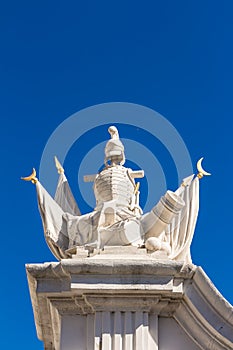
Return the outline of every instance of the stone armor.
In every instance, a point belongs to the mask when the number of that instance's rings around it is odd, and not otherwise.
[[[134,193],[135,187],[135,181],[130,176],[130,170],[132,170],[119,165],[113,167],[109,167],[100,172],[97,176],[94,183],[94,191],[96,199],[96,210],[103,206],[104,203],[114,200],[118,207],[124,207],[129,208],[132,202],[132,198]]]

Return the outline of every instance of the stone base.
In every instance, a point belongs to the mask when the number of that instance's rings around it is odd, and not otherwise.
[[[98,249],[94,248],[92,249],[89,247],[74,247],[66,251],[72,256],[72,259],[86,258],[105,259],[120,259],[124,258],[131,259],[150,259],[169,260],[168,256],[166,252],[162,250],[154,251],[146,251],[148,249],[129,245],[131,246],[106,246],[102,249]]]
[[[185,266],[181,263],[167,260],[157,260],[146,254],[144,249],[117,247],[108,247],[99,254],[89,258],[66,259],[56,263],[32,264],[26,266],[38,337],[43,341],[45,350],[148,350],[185,350],[211,349],[220,350],[233,349],[233,326],[232,307],[221,297],[202,270],[193,266]]]

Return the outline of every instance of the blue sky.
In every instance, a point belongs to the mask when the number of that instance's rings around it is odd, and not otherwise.
[[[51,261],[55,260],[45,243],[33,185],[20,181],[20,177],[29,174],[33,166],[39,169],[42,152],[52,132],[69,116],[89,106],[111,102],[127,102],[146,106],[160,113],[171,122],[183,139],[194,165],[201,156],[205,156],[204,167],[214,175],[201,181],[200,213],[192,246],[193,262],[202,267],[226,299],[233,303],[232,272],[232,255],[233,239],[231,222],[233,187],[232,183],[233,111],[233,24],[232,20],[233,4],[231,0],[217,1],[116,1],[43,1],[38,2],[26,1],[9,1],[1,4],[0,17],[0,77],[1,151],[2,217],[1,230],[2,252],[1,323],[2,335],[0,341],[1,348],[43,349],[42,343],[37,340],[24,266],[25,263]],[[75,194],[75,181],[72,177],[79,165],[81,151],[86,144],[93,142],[93,133],[89,135],[71,148],[65,164]],[[154,152],[168,178],[169,187],[175,190],[172,177],[174,166],[163,146],[154,140]],[[98,131],[98,142],[104,141],[108,136],[105,129],[101,127]],[[134,130],[124,130],[124,137],[134,138]],[[147,142],[147,135],[141,134],[141,143]],[[80,209],[85,211],[85,204]]]

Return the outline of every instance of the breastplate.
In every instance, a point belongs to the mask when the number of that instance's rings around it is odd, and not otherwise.
[[[96,203],[97,207],[103,203],[108,201],[115,200],[118,206],[128,207],[130,205],[135,186],[134,180],[130,177],[129,173],[129,169],[119,165],[120,166],[113,166],[105,169],[98,174],[95,180],[94,185],[94,191],[96,199]]]

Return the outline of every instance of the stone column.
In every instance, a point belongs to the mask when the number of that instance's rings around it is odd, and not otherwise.
[[[86,295],[82,297],[48,297],[49,308],[51,313],[52,329],[55,342],[55,349],[66,350],[73,350],[77,349],[100,350],[158,350],[158,314],[151,311],[152,307],[158,303],[158,298],[151,296],[149,298],[145,295],[136,295],[128,292],[126,295],[117,295],[113,296],[108,294],[101,295]]]

